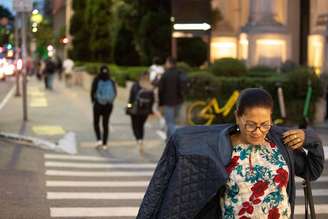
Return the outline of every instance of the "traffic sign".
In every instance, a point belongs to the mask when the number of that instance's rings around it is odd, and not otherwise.
[[[13,0],[13,7],[16,12],[28,12],[32,11],[33,5],[33,0]]]

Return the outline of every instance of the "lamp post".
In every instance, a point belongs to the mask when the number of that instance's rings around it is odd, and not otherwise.
[[[20,14],[21,16],[22,27],[21,30],[22,43],[21,47],[22,51],[23,67],[23,72],[22,70],[23,76],[23,83],[22,87],[23,95],[23,121],[27,121],[28,120],[27,101],[27,83],[26,60],[27,56],[26,41],[26,13],[31,12],[32,10],[32,0],[14,0],[13,3],[13,7],[17,13],[17,15]]]

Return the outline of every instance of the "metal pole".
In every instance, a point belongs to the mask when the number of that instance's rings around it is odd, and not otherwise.
[[[19,52],[18,54],[19,48],[19,29],[18,31],[19,27],[19,23],[20,13],[17,12],[15,19],[15,59],[16,67],[17,67],[19,56]],[[20,78],[20,71],[16,69],[16,96],[21,96],[20,91],[20,82],[19,84]]]
[[[27,103],[27,83],[26,64],[27,53],[26,46],[26,12],[22,12],[22,54],[23,66],[22,70],[23,76],[23,114],[23,120],[26,121],[28,120]]]

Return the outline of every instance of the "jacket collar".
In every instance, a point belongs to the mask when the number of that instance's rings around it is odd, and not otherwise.
[[[218,155],[221,161],[224,165],[225,166],[227,166],[230,162],[232,154],[232,147],[230,137],[230,133],[236,130],[236,125],[232,124],[230,124],[226,126],[219,132],[218,139]]]

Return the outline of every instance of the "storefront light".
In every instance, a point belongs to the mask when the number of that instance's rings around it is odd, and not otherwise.
[[[318,74],[322,71],[324,59],[323,60],[324,54],[324,37],[321,35],[317,35],[313,34],[315,35],[310,35],[308,39],[308,65],[314,68],[315,72]]]
[[[217,59],[229,57],[234,58],[238,57],[237,56],[237,47],[236,38],[234,37],[216,37],[212,39],[211,46],[211,61],[213,61]]]

